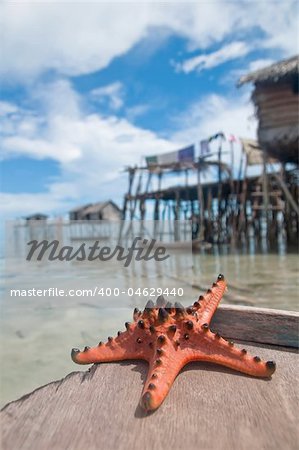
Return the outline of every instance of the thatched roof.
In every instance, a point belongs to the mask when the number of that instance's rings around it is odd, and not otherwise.
[[[242,145],[242,148],[247,158],[247,164],[250,165],[263,164],[263,150],[259,144],[256,140],[250,139],[240,138],[240,141]],[[277,159],[267,157],[267,162],[276,163]]]
[[[267,82],[271,82],[275,83],[280,81],[293,75],[298,74],[299,62],[299,56],[297,55],[293,57],[273,64],[263,69],[257,70],[241,77],[238,83],[239,86],[249,82],[258,83]]]

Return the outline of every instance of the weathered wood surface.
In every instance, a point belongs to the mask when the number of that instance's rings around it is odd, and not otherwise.
[[[248,350],[267,360],[274,359],[277,363],[277,369],[271,380],[257,379],[211,364],[191,363],[179,374],[166,400],[156,412],[147,415],[139,408],[138,404],[147,368],[145,363],[139,362],[104,364],[92,366],[90,372],[74,372],[62,380],[51,383],[8,405],[1,412],[2,450],[76,450],[171,449],[251,450],[298,449],[298,432],[297,428],[298,402],[297,355],[293,352],[280,348],[247,345]]]
[[[211,329],[219,332],[223,337],[228,338],[254,342],[259,343],[277,345],[298,348],[299,340],[299,313],[295,312],[263,308],[258,308],[243,306],[222,305],[215,313],[211,323]]]
[[[299,216],[299,208],[295,200],[292,196],[288,188],[288,187],[282,178],[278,175],[274,173],[273,174],[273,175],[276,180],[281,187],[283,191],[285,196],[289,203],[292,207],[298,216]]]
[[[299,313],[297,312],[237,305],[222,305],[216,310],[211,323],[211,328],[217,330],[223,337],[227,338],[267,344],[298,348],[299,346]],[[245,303],[250,301],[249,297],[239,293],[235,294],[229,292],[224,295],[231,302],[236,301]],[[172,278],[189,284],[200,291],[205,291],[204,287],[197,284],[189,283],[182,279],[170,276]],[[242,292],[242,290],[236,286],[234,288]]]
[[[258,113],[261,128],[267,127],[270,125],[275,126],[291,124],[297,124],[298,120],[298,96],[293,91],[291,82],[284,86],[279,86],[279,90],[276,85],[269,88],[264,87],[256,88],[254,95],[255,102],[258,107]]]

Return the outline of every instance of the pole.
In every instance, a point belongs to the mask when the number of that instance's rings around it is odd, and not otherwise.
[[[220,242],[221,234],[221,203],[222,185],[222,170],[221,166],[222,146],[222,137],[220,137],[220,141],[218,149],[218,242]]]
[[[203,196],[203,192],[201,182],[201,160],[199,157],[198,161],[197,180],[197,192],[198,196],[199,216],[199,238],[202,239],[204,238],[204,213]]]
[[[268,237],[269,221],[268,213],[269,205],[268,189],[267,170],[267,161],[266,154],[265,150],[262,151],[263,159],[263,206],[264,216],[266,220],[266,234]]]

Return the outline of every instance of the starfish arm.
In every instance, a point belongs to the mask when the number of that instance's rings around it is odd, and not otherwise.
[[[145,383],[140,402],[141,406],[148,412],[157,409],[165,399],[178,373],[190,361],[205,361],[219,364],[250,375],[260,377],[270,377],[274,372],[276,367],[273,361],[264,362],[258,356],[252,357],[246,351],[237,349],[232,342],[228,342],[217,333],[212,333],[209,328],[210,321],[226,289],[226,282],[223,275],[219,275],[217,281],[207,292],[205,296],[201,296],[193,305],[185,309],[181,304],[177,302],[173,305],[161,296],[157,298],[156,305],[149,299],[142,313],[135,307],[132,324],[126,323],[126,331],[118,334],[115,338],[109,337],[107,343],[100,342],[98,346],[93,348],[86,347],[83,351],[74,348],[71,355],[74,362],[81,364],[86,364],[133,359],[141,359],[149,362],[149,373]]]
[[[149,340],[149,336],[143,336],[142,341],[139,337],[139,331],[136,324],[127,324],[127,331],[121,333],[119,332],[117,337],[113,338],[109,338],[107,343],[100,342],[98,346],[91,348],[87,347],[82,351],[76,349],[72,349],[71,356],[73,361],[79,364],[87,364],[105,362],[118,361],[132,359],[138,359],[149,360],[148,356],[144,350],[144,341]]]
[[[163,354],[155,357],[150,361],[150,364],[147,379],[145,383],[140,402],[140,406],[147,411],[153,411],[159,407],[166,397],[174,381],[184,364],[182,360],[175,354],[176,351],[171,343],[170,345],[163,347]]]
[[[219,304],[226,289],[227,285],[223,275],[219,275],[216,283],[214,283],[211,289],[209,289],[205,295],[199,297],[199,301],[200,305],[198,309],[200,324],[206,323],[209,324]]]
[[[212,333],[211,331],[207,331],[196,349],[188,350],[189,354],[189,361],[205,361],[219,364],[249,375],[259,377],[269,377],[274,373],[276,366],[273,361],[263,361],[257,356],[252,356],[244,349],[238,349],[233,343],[222,338],[217,334]]]

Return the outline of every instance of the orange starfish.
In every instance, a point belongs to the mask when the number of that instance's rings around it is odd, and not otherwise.
[[[74,362],[81,364],[97,363],[133,359],[140,359],[149,362],[149,371],[140,402],[141,406],[147,411],[154,410],[159,407],[167,395],[176,377],[182,368],[190,361],[206,361],[223,365],[247,374],[259,377],[269,377],[274,373],[276,366],[274,361],[263,362],[258,356],[252,357],[246,351],[235,348],[233,343],[210,331],[209,324],[226,288],[226,282],[223,275],[219,275],[216,283],[190,307],[185,309],[181,304],[177,303],[173,306],[161,296],[157,299],[156,306],[152,301],[148,302],[142,313],[136,308],[133,316],[134,322],[125,324],[126,332],[119,332],[116,338],[109,337],[106,344],[100,342],[98,346],[93,348],[85,347],[84,352],[74,348],[71,355]]]

